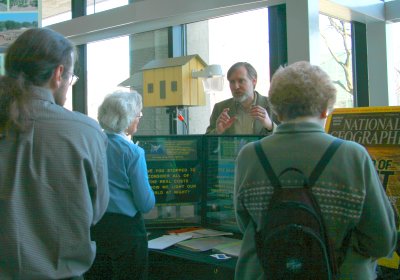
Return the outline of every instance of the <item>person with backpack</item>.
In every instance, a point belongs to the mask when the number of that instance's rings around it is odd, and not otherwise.
[[[336,90],[328,75],[319,67],[303,61],[278,69],[272,78],[269,94],[272,110],[277,116],[280,123],[272,135],[244,146],[236,159],[234,191],[234,205],[238,225],[243,234],[243,241],[235,272],[235,279],[360,279],[364,280],[376,278],[376,260],[381,257],[388,256],[396,249],[397,234],[393,210],[369,155],[364,147],[354,142],[341,140],[324,132],[325,121],[336,100]]]

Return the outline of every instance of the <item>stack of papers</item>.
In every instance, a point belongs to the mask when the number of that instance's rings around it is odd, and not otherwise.
[[[230,232],[216,231],[218,230],[208,229],[199,229],[190,232],[192,236],[192,238],[201,238],[208,237],[221,236],[232,235],[234,234]]]
[[[213,237],[199,238],[191,239],[180,242],[175,245],[177,246],[191,251],[200,252],[210,250],[217,246],[221,246],[220,245],[234,242],[239,240],[221,236],[215,236]]]
[[[238,257],[239,255],[242,242],[242,240],[238,240],[228,243],[224,243],[216,246],[212,248],[213,252],[226,254],[232,256]]]
[[[219,246],[222,246],[226,244],[234,244],[239,247],[234,249],[227,245],[225,249],[227,252],[221,251],[217,251],[220,252],[235,256],[239,253],[234,250],[239,250],[241,245],[236,243],[241,240],[225,237],[227,235],[233,235],[233,233],[220,231],[211,229],[201,228],[196,227],[194,228],[187,228],[170,231],[168,235],[165,235],[148,241],[148,249],[155,249],[162,250],[167,248],[173,245],[186,249],[197,252],[201,252],[213,249]],[[229,249],[230,247],[230,253],[228,253]]]
[[[216,230],[203,228],[194,227],[192,228],[181,229],[170,231],[168,232],[171,234],[182,235],[191,235],[192,238],[199,238],[217,236],[233,235],[233,233],[229,232],[225,232]]]
[[[180,235],[164,235],[160,237],[156,238],[152,240],[149,240],[148,244],[148,248],[151,249],[157,249],[162,250],[167,248],[177,243],[188,239],[191,238],[191,235],[186,235],[182,234]]]

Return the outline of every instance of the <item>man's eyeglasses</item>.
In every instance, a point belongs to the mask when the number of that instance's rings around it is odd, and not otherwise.
[[[79,79],[79,78],[77,75],[73,74],[72,74],[70,80],[70,84],[69,82],[70,86],[72,86],[76,84],[76,83]]]

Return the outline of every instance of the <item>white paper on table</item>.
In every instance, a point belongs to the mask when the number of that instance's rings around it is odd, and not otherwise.
[[[151,249],[157,249],[162,250],[171,246],[177,243],[188,239],[191,238],[191,234],[181,234],[177,235],[164,235],[160,237],[156,238],[152,240],[149,240],[148,244],[148,248]]]

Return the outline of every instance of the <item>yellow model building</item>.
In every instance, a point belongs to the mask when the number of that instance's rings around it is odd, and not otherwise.
[[[203,70],[207,65],[199,55],[190,55],[181,57],[161,59],[151,61],[142,68],[143,72],[143,103],[145,107],[187,106],[201,106],[206,104],[205,95],[201,79],[192,78],[192,72]]]

